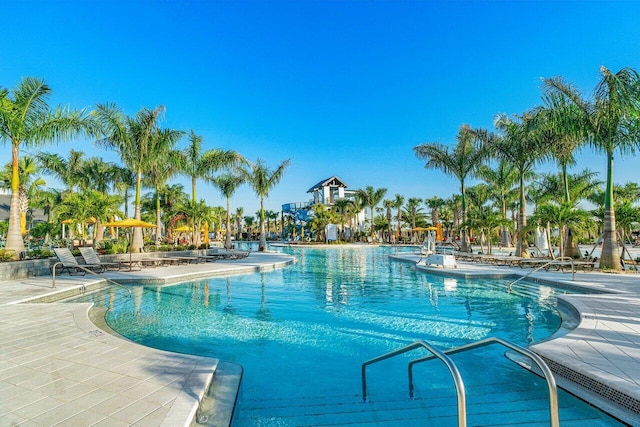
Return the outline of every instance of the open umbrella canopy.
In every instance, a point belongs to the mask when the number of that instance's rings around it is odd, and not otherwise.
[[[175,232],[187,232],[192,231],[192,227],[191,227],[187,225],[184,225],[180,227],[174,229]]]
[[[60,222],[63,224],[71,224],[75,222],[80,222],[80,221],[70,218],[71,219],[66,219]],[[92,224],[96,222],[96,219],[93,217],[91,217],[84,221],[87,224]]]
[[[412,231],[433,231],[437,230],[437,227],[415,227],[417,228],[413,228]]]
[[[114,227],[134,227],[149,228],[153,228],[157,225],[146,222],[132,218],[128,218],[122,220],[110,222],[103,224],[103,226]]]

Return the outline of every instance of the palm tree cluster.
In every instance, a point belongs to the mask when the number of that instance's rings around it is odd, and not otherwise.
[[[217,149],[203,150],[203,138],[193,131],[187,132],[166,128],[161,125],[165,110],[162,105],[153,109],[143,108],[131,117],[113,103],[98,104],[93,110],[49,107],[51,88],[40,78],[26,77],[12,90],[0,88],[0,141],[11,144],[11,161],[1,172],[0,185],[11,192],[10,217],[6,233],[5,250],[12,252],[15,259],[25,251],[26,217],[32,206],[42,208],[47,216],[46,234],[57,233],[60,223],[71,223],[71,232],[78,224],[85,239],[85,225],[94,222],[95,240],[101,241],[104,229],[101,224],[115,217],[128,216],[129,191],[133,192],[134,218],[150,220],[153,214],[156,225],[155,242],[158,246],[178,222],[185,222],[192,231],[192,243],[198,245],[201,231],[216,223],[221,230],[222,218],[226,216],[226,246],[231,247],[231,223],[230,199],[241,184],[248,183],[260,198],[261,250],[264,250],[264,200],[279,181],[290,162],[285,160],[272,172],[262,159],[252,164],[236,151]],[[68,141],[81,136],[95,140],[96,146],[117,152],[122,165],[106,162],[98,157],[86,158],[82,152],[71,150],[68,157],[40,151],[34,156],[19,157],[21,149],[37,148],[56,142]],[[196,198],[196,183],[199,178],[219,188],[227,203],[227,208],[211,207]],[[43,189],[45,181],[37,175],[41,172],[55,176],[67,187],[63,190]],[[178,184],[169,185],[170,179],[179,175],[191,178],[191,199]],[[131,251],[141,251],[143,243],[142,229],[136,228],[131,243]],[[152,195],[143,196],[142,188],[153,189]],[[183,150],[177,146],[186,137],[188,143]],[[119,210],[124,205],[124,213]]]
[[[599,81],[590,99],[585,99],[578,90],[560,77],[543,79],[542,104],[518,115],[498,114],[494,121],[495,130],[475,129],[463,124],[458,133],[455,147],[430,142],[414,147],[416,157],[426,161],[425,167],[438,169],[456,178],[460,184],[460,222],[454,225],[461,235],[461,247],[468,250],[467,230],[475,230],[480,233],[493,235],[499,231],[502,245],[511,246],[509,226],[515,222],[516,256],[527,256],[530,231],[536,226],[559,229],[560,255],[580,256],[573,235],[593,237],[601,236],[603,243],[600,264],[602,269],[621,270],[619,234],[624,235],[638,219],[637,196],[623,197],[623,187],[616,187],[613,180],[613,160],[615,154],[633,154],[640,145],[640,75],[629,67],[614,73],[601,66]],[[576,164],[575,153],[587,145],[606,156],[607,173],[603,191],[594,173],[588,170],[573,175],[567,170]],[[537,166],[552,160],[558,165],[558,175],[540,175],[535,173]],[[580,201],[588,201],[600,207],[590,213],[580,207]],[[466,185],[470,178],[485,180],[471,191]],[[535,203],[533,214],[527,219],[527,201]],[[616,224],[616,218],[624,216],[623,224]],[[507,218],[510,210],[513,218]]]

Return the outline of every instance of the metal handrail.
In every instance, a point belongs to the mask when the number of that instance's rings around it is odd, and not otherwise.
[[[532,360],[540,369],[547,382],[549,393],[549,400],[550,422],[551,427],[559,427],[558,401],[556,380],[554,376],[547,364],[542,359],[542,358],[533,352],[525,348],[496,337],[491,337],[485,339],[451,349],[441,352],[445,355],[455,354],[476,348],[498,343]],[[413,365],[432,359],[436,356],[431,355],[420,359],[416,359],[411,361],[408,366],[409,384],[409,395],[413,398]]]
[[[538,271],[551,265],[562,263],[566,261],[570,261],[571,265],[572,277],[572,281],[575,281],[575,266],[573,258],[569,257],[561,257],[554,260],[550,260],[550,261],[536,268],[525,275],[512,282],[507,285],[507,290],[511,292],[512,286],[528,277]]]
[[[466,397],[464,384],[459,371],[453,360],[441,351],[429,344],[423,341],[417,341],[412,344],[369,360],[364,362],[361,369],[362,373],[362,380],[363,402],[367,402],[366,371],[366,367],[371,364],[376,363],[421,347],[424,348],[432,353],[431,358],[435,357],[442,361],[450,371],[456,387],[458,411],[458,427],[466,427]]]
[[[128,292],[128,296],[131,297],[132,295],[131,290],[123,285],[107,277],[98,275],[99,274],[90,269],[79,264],[77,265],[73,265],[74,268],[78,268],[84,271],[92,274],[116,285],[124,289]],[[52,269],[52,288],[55,289],[56,287],[56,266],[65,264],[62,262],[56,262]],[[82,288],[84,292],[85,287],[83,283]]]

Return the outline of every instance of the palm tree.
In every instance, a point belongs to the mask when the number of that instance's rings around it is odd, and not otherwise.
[[[101,125],[101,131],[103,138],[97,141],[97,145],[116,150],[124,164],[136,175],[136,192],[134,205],[135,209],[134,219],[141,220],[141,184],[143,174],[149,171],[150,163],[156,159],[156,154],[158,138],[156,136],[159,131],[159,121],[161,114],[166,110],[162,105],[152,110],[143,107],[134,117],[126,117],[115,104],[99,104],[94,114]],[[142,228],[135,227],[130,251],[141,252],[143,245]]]
[[[353,203],[351,200],[344,198],[335,201],[333,207],[333,208],[338,215],[338,220],[340,224],[340,232],[343,240],[345,236],[345,222],[347,221],[350,207]]]
[[[82,134],[92,135],[96,132],[92,121],[84,110],[74,110],[59,107],[52,111],[48,103],[51,92],[50,87],[41,79],[25,76],[16,88],[10,91],[6,89],[0,89],[0,141],[11,143],[12,151],[12,171],[11,194],[9,224],[5,246],[6,250],[13,251],[16,260],[25,249],[21,233],[19,205],[19,151],[22,144],[28,147],[40,146],[55,141],[65,141]]]
[[[239,208],[236,208],[235,216],[236,224],[236,240],[238,241],[242,239],[242,228],[243,216],[244,212],[242,207],[237,207]]]
[[[386,219],[387,231],[388,237],[387,235],[388,243],[391,244],[392,242],[392,210],[395,206],[395,201],[393,200],[384,200],[383,205],[386,210]]]
[[[387,188],[381,188],[375,189],[371,186],[368,186],[364,189],[360,189],[356,190],[356,197],[360,200],[361,204],[366,206],[370,208],[371,233],[371,237],[375,239],[374,214],[375,208],[381,201],[384,197],[387,191]]]
[[[485,150],[475,144],[476,135],[468,125],[462,125],[456,137],[457,143],[455,147],[450,151],[448,146],[437,143],[425,143],[413,148],[417,157],[426,161],[425,168],[442,170],[445,174],[453,176],[458,179],[461,187],[462,216],[461,221],[465,222],[467,213],[465,183],[466,179],[474,176],[476,170],[484,161],[487,156]],[[469,251],[470,247],[466,233],[463,227],[462,232],[461,251]]]
[[[496,202],[499,206],[501,219],[507,220],[507,207],[508,201],[512,199],[514,194],[513,188],[518,181],[517,171],[505,160],[500,160],[495,169],[484,165],[477,169],[477,176],[486,182]],[[501,230],[501,243],[503,247],[511,247],[512,243],[510,235],[508,221],[504,221]]]
[[[131,189],[136,187],[136,175],[133,171],[126,167],[115,166],[114,175],[114,183],[113,181],[114,190],[122,194],[124,207],[124,215],[127,219],[129,216],[129,193]]]
[[[397,235],[396,242],[399,242],[401,237],[402,212],[402,207],[404,203],[404,198],[403,196],[399,194],[395,194],[394,202],[394,206],[397,210],[397,214],[396,218],[397,222]]]
[[[526,216],[525,179],[535,166],[550,157],[551,149],[548,139],[542,138],[539,129],[540,120],[537,114],[539,109],[535,109],[518,117],[511,118],[503,114],[498,115],[494,124],[501,133],[498,135],[482,130],[475,131],[476,135],[484,142],[488,149],[500,160],[505,160],[514,167],[518,174],[519,193],[518,235],[515,256],[529,256],[523,245],[524,231],[527,221]]]
[[[640,128],[637,124],[638,108],[637,104],[640,90],[640,75],[632,68],[623,68],[615,74],[603,66],[600,70],[601,78],[594,91],[594,98],[592,102],[583,99],[579,91],[560,77],[545,79],[544,83],[548,93],[561,95],[570,104],[576,107],[579,119],[571,123],[565,122],[575,134],[582,137],[596,149],[605,153],[607,160],[607,168],[606,189],[604,205],[604,219],[603,244],[600,262],[600,268],[617,271],[621,270],[619,247],[616,231],[613,186],[613,159],[616,151],[622,154],[632,152],[640,146]]]
[[[73,194],[75,190],[82,182],[84,175],[85,168],[83,168],[84,162],[84,154],[82,151],[70,150],[67,160],[58,154],[46,152],[41,152],[35,155],[43,170],[53,175],[62,181],[67,187],[69,194]]]
[[[38,176],[39,168],[34,158],[29,156],[23,156],[19,161],[19,179],[20,183],[18,192],[19,196],[20,230],[22,235],[27,234],[27,214],[30,210],[30,198],[37,197],[40,188],[46,184],[44,180]],[[0,173],[0,188],[11,189],[12,171],[12,164],[8,162]]]
[[[94,190],[98,192],[98,198],[101,199],[97,202],[101,207],[101,213],[96,215],[95,234],[95,242],[99,242],[103,240],[104,230],[102,226],[102,221],[111,219],[106,215],[115,215],[118,211],[118,207],[122,202],[121,196],[112,196],[108,194],[110,188],[114,183],[120,170],[115,164],[105,162],[100,158],[96,157],[92,157],[78,165],[78,173],[85,178],[78,181],[81,191],[85,191]]]
[[[425,199],[425,203],[431,210],[431,221],[433,226],[436,226],[440,222],[440,218],[439,218],[442,207],[443,209],[446,205],[446,201],[438,196],[434,196],[428,199]]]
[[[156,246],[160,245],[162,240],[161,201],[161,191],[165,186],[169,178],[178,172],[181,159],[180,152],[173,148],[182,134],[182,132],[168,129],[163,129],[154,133],[154,148],[150,153],[151,158],[148,163],[147,176],[151,185],[155,191],[156,232],[155,235]]]
[[[559,257],[565,257],[563,239],[566,227],[570,227],[577,231],[587,230],[593,223],[590,213],[584,210],[577,208],[577,202],[572,202],[562,201],[561,203],[551,202],[541,204],[537,206],[536,211],[532,217],[532,221],[538,221],[545,224],[547,223],[559,227]]]
[[[246,180],[254,190],[256,195],[260,197],[260,212],[259,221],[260,233],[259,246],[258,251],[266,251],[266,239],[264,223],[265,216],[264,213],[264,198],[267,197],[270,191],[281,179],[285,170],[290,165],[290,159],[285,160],[272,172],[262,159],[258,159],[255,164],[250,164],[250,171],[245,170],[244,173]]]
[[[231,222],[230,199],[241,184],[244,183],[244,177],[230,174],[225,174],[214,178],[212,181],[214,185],[218,188],[226,199],[226,223],[225,244],[225,248],[230,249],[232,245],[231,242]]]
[[[419,198],[408,198],[405,208],[405,212],[409,218],[411,230],[412,230],[411,237],[411,242],[415,244],[415,239],[413,230],[416,228],[416,221],[418,217],[421,208],[419,207],[423,200]]]
[[[186,175],[191,179],[192,193],[192,202],[196,202],[196,187],[197,179],[204,178],[209,180],[213,179],[212,173],[238,165],[244,160],[242,156],[233,150],[226,151],[218,149],[212,149],[202,152],[203,137],[195,134],[192,129],[188,136],[189,143],[186,149],[181,152],[181,157],[180,166],[182,173]]]
[[[247,228],[247,232],[248,240],[252,240],[252,228],[255,221],[255,217],[251,216],[244,216],[243,219],[245,224]]]

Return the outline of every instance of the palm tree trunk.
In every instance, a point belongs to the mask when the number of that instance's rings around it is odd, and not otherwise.
[[[524,177],[523,173],[520,173],[520,203],[518,219],[518,236],[516,250],[516,256],[528,258],[529,256],[529,252],[523,248],[523,241],[524,235],[523,231],[526,224],[526,204],[524,182]]]
[[[261,197],[260,202],[260,229],[259,246],[258,250],[261,252],[266,251],[266,237],[264,219],[264,199],[265,198]]]
[[[95,229],[95,234],[94,245],[93,245],[95,248],[95,244],[103,240],[104,238],[104,228],[101,224],[101,222],[100,218],[96,218]]]
[[[231,249],[231,226],[230,205],[230,200],[228,196],[227,198],[226,220],[225,245],[226,250],[227,249]]]
[[[615,213],[613,203],[613,153],[608,153],[607,158],[607,179],[604,209],[604,219],[603,242],[600,263],[600,268],[616,271],[621,271],[621,266],[618,239],[616,233],[616,228]]]
[[[130,243],[132,252],[141,252],[143,247],[143,235],[141,227],[135,227],[133,233],[133,237]],[[140,169],[137,174],[136,192],[135,201],[135,206],[134,219],[141,220],[140,192],[141,190],[141,178],[142,174]]]
[[[21,234],[19,202],[19,184],[18,161],[18,146],[12,143],[12,176],[11,189],[10,210],[9,223],[5,247],[6,250],[14,251],[14,259],[19,259],[20,253],[25,252],[24,242]]]
[[[155,240],[156,246],[160,246],[161,244],[161,220],[160,197],[158,189],[156,186],[156,233]]]

